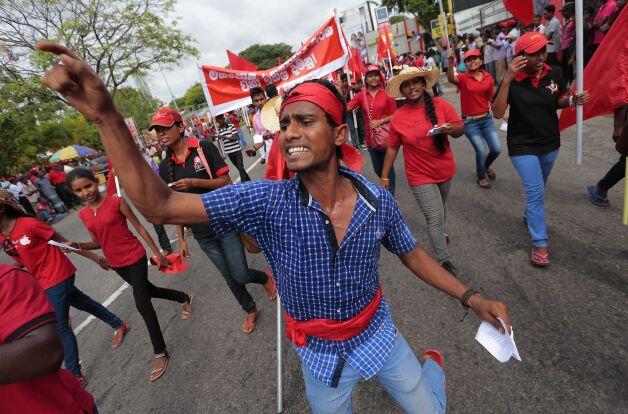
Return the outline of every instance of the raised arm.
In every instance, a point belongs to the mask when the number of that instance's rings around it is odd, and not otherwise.
[[[454,84],[454,85],[458,85],[458,79],[454,72],[454,71],[455,56],[453,52],[454,51],[450,52],[448,56],[449,64],[447,70],[447,76],[448,82]]]
[[[491,106],[495,118],[499,119],[503,117],[508,107],[508,99],[510,84],[514,80],[516,73],[523,69],[525,66],[527,61],[524,56],[516,56],[508,66],[508,70],[504,75],[503,79],[496,96]]]
[[[107,155],[111,161],[128,196],[147,219],[154,223],[170,223],[174,224],[207,223],[208,218],[199,195],[172,192],[163,181],[158,178],[140,154],[121,115],[116,109],[111,96],[102,81],[88,64],[80,59],[65,47],[49,42],[42,42],[37,45],[39,50],[53,53],[59,57],[61,63],[56,65],[44,75],[42,80],[44,84],[60,93],[70,105],[87,117],[97,128],[102,139]]]

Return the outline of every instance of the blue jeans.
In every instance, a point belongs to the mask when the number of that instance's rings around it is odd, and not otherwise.
[[[229,288],[244,311],[248,313],[253,313],[256,309],[256,305],[251,295],[246,289],[245,284],[250,283],[265,284],[268,279],[267,275],[263,272],[258,270],[248,268],[244,247],[239,232],[232,232],[220,237],[195,238],[201,249],[208,257],[218,269],[225,280]]]
[[[81,376],[81,368],[79,362],[79,356],[76,338],[69,324],[69,310],[70,306],[89,313],[111,326],[114,329],[121,327],[123,323],[118,317],[109,311],[103,306],[86,295],[74,285],[75,276],[74,275],[64,281],[45,290],[46,295],[50,301],[54,309],[57,321],[56,324],[58,331],[64,350],[64,360],[65,368],[73,374],[77,376]]]
[[[384,163],[386,152],[377,150],[369,147],[368,151],[370,155],[374,171],[378,178],[381,178],[382,171]],[[390,171],[388,177],[390,181],[390,192],[394,197],[395,193],[395,171],[393,166]]]
[[[437,363],[430,359],[426,360],[422,367],[411,349],[401,334],[397,333],[391,354],[382,369],[375,376],[406,413],[427,414],[445,413],[446,404],[445,381],[445,376],[443,371]],[[314,414],[347,414],[352,412],[352,405],[351,398],[353,389],[362,377],[348,364],[345,364],[337,387],[333,388],[315,378],[309,369],[302,364],[304,378],[307,396]]]
[[[476,172],[478,179],[482,179],[486,177],[486,170],[495,160],[499,155],[501,151],[501,146],[498,133],[494,125],[492,116],[489,113],[486,118],[475,120],[464,120],[465,134],[473,146],[476,154]],[[486,141],[488,149],[484,146]]]
[[[242,149],[246,148],[248,145],[246,142],[244,135],[241,129],[242,128],[237,128],[237,134],[239,138],[240,146],[241,144]]]
[[[512,156],[511,161],[520,177],[524,186],[526,203],[525,208],[525,216],[530,234],[532,239],[533,246],[538,247],[546,247],[548,244],[548,239],[544,206],[544,193],[546,184],[559,150],[556,150],[545,154],[533,155]]]

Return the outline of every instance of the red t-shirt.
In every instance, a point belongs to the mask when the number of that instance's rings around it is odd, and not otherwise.
[[[24,265],[28,270],[38,281],[42,289],[47,289],[60,283],[74,274],[76,269],[69,259],[59,248],[48,244],[56,231],[50,226],[37,219],[28,217],[21,217],[16,220],[14,228],[8,238],[13,248],[13,252],[18,256],[12,256],[15,260]],[[0,243],[4,243],[5,237],[0,234]]]
[[[50,170],[49,175],[48,173],[48,178],[51,183],[56,185],[57,184],[65,182],[66,178],[66,176],[65,172],[57,170]]]
[[[396,112],[392,118],[388,145],[394,147],[403,146],[406,173],[409,185],[413,186],[434,183],[440,183],[450,180],[456,172],[456,165],[449,141],[445,140],[445,152],[441,154],[434,143],[434,137],[427,136],[427,133],[433,126],[429,119],[425,110],[425,105],[414,107],[404,103]],[[439,126],[446,122],[461,124],[461,119],[454,108],[446,100],[432,97]]]
[[[96,212],[88,205],[79,212],[79,217],[93,236],[100,245],[104,255],[108,262],[112,267],[123,267],[131,265],[137,262],[146,256],[146,251],[141,243],[128,227],[127,220],[123,213],[120,210],[121,199],[116,196],[106,196],[102,204],[97,208]]]
[[[480,81],[466,72],[458,74],[458,84],[460,92],[461,104],[461,112],[463,116],[474,116],[484,114],[488,112],[490,107],[489,102],[492,98],[494,94],[494,80],[488,72],[481,70],[482,76]]]
[[[424,57],[420,56],[413,61],[413,66],[418,67],[423,67],[424,65]]]
[[[364,122],[364,128],[366,132],[365,140],[367,147],[372,147],[371,134],[369,124],[371,120],[380,120],[394,114],[397,109],[395,100],[388,96],[385,90],[381,88],[376,92],[375,96],[369,93],[365,87],[362,91],[354,95],[353,99],[348,104],[349,111],[359,106],[362,110]]]
[[[5,385],[0,385],[0,412],[7,414],[37,413],[42,414],[69,414],[92,413],[94,409],[94,398],[83,389],[74,375],[63,369],[59,369],[56,373]],[[0,345],[19,340],[27,334],[46,324],[55,323],[55,314],[47,298],[32,276],[26,272],[9,265],[0,265]]]

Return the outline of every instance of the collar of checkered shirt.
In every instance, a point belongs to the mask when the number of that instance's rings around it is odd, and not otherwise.
[[[365,183],[361,181],[358,175],[345,167],[339,167],[339,171],[340,175],[350,180],[354,188],[358,194],[368,204],[372,207],[372,210],[376,210],[380,205],[380,201],[374,193],[369,189]],[[297,174],[295,178],[297,183],[303,205],[309,207],[312,205],[312,197],[306,187],[300,179],[300,174]]]

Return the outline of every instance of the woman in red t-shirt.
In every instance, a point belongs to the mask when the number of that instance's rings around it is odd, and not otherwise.
[[[447,247],[447,237],[445,231],[446,202],[452,180],[457,167],[446,135],[456,138],[463,134],[464,127],[460,118],[453,107],[446,100],[432,97],[426,90],[434,86],[438,75],[438,69],[425,67],[419,68],[411,67],[403,70],[389,82],[387,92],[392,98],[404,96],[407,102],[397,110],[392,119],[387,151],[381,178],[381,184],[386,187],[390,184],[387,176],[402,144],[408,182],[416,200],[426,219],[428,234],[437,259],[442,266],[451,273],[455,274],[456,270],[452,263]],[[441,132],[432,136],[428,134],[431,129],[438,126]]]
[[[467,68],[467,72],[456,75],[453,70],[455,56],[451,52],[449,56],[450,63],[447,73],[448,81],[458,87],[460,92],[461,107],[465,133],[474,148],[476,155],[476,164],[477,184],[481,187],[487,189],[491,188],[491,183],[487,177],[494,181],[496,175],[491,166],[501,152],[501,146],[498,133],[493,122],[490,110],[490,101],[494,94],[494,80],[489,73],[481,69],[482,63],[481,55],[479,49],[473,49],[463,54],[463,60]]]
[[[52,240],[56,242],[67,243],[66,239],[60,235],[49,225],[24,213],[12,200],[8,191],[0,188],[0,242],[4,251],[14,259],[19,267],[25,267],[35,278],[45,293],[54,308],[57,328],[64,350],[64,358],[65,368],[77,377],[83,386],[88,382],[81,372],[78,347],[75,335],[69,323],[69,306],[89,313],[114,328],[113,349],[120,345],[128,329],[128,325],[111,312],[78,289],[74,284],[76,268],[60,248],[48,243]],[[108,268],[107,261],[91,252],[80,252],[79,254],[92,260],[104,268]]]
[[[365,77],[365,88],[360,92],[355,94],[353,98],[347,104],[347,110],[352,111],[359,107],[361,108],[365,125],[364,126],[366,133],[366,143],[371,159],[374,171],[378,176],[382,177],[382,169],[386,152],[385,145],[382,149],[377,141],[373,140],[373,135],[376,134],[378,129],[385,131],[389,128],[389,123],[397,108],[395,101],[387,95],[385,90],[382,87],[383,81],[379,67],[376,65],[368,65]],[[387,187],[392,194],[395,195],[395,173],[394,168],[391,168],[387,175],[390,185]]]
[[[127,219],[155,253],[159,266],[166,266],[170,264],[167,258],[162,254],[150,235],[139,221],[127,203],[123,199],[116,196],[102,196],[98,189],[98,181],[90,170],[78,167],[68,174],[67,185],[78,197],[87,202],[87,206],[79,212],[79,217],[92,235],[92,241],[86,243],[72,242],[73,246],[82,250],[92,250],[101,249],[110,266],[124,280],[131,285],[136,306],[146,324],[154,351],[155,356],[151,373],[150,381],[155,381],[165,373],[170,358],[151,299],[156,298],[171,300],[182,304],[182,319],[188,319],[191,313],[192,296],[180,291],[157,287],[148,280],[148,267],[145,248],[128,227]]]

